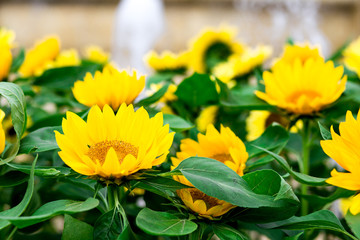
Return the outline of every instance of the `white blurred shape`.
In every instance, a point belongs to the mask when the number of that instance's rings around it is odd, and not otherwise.
[[[141,72],[145,72],[145,66],[143,60],[144,55],[153,48],[156,41],[160,36],[164,29],[164,9],[162,0],[121,0],[118,6],[115,15],[112,56],[114,61],[124,68],[130,67],[135,68]]]

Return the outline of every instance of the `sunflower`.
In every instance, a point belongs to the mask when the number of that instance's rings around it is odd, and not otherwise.
[[[8,46],[10,48],[14,47],[13,44],[14,46],[15,35],[14,31],[6,29],[7,28],[0,28],[0,45],[3,46]]]
[[[89,46],[85,49],[85,56],[86,60],[87,60],[101,64],[105,64],[109,61],[110,57],[110,54],[104,51],[104,50],[97,46],[93,45]]]
[[[157,72],[173,71],[174,72],[184,72],[186,69],[188,64],[189,58],[189,53],[187,52],[182,52],[178,54],[173,53],[169,51],[165,51],[158,55],[155,51],[151,51],[145,56],[145,60],[149,66]]]
[[[12,62],[12,56],[11,49],[13,45],[13,42],[15,38],[15,33],[12,31],[8,30],[4,28],[0,28],[0,81],[4,79],[9,73]]]
[[[325,62],[321,59],[314,60],[313,58],[309,59],[303,64],[300,59],[295,59],[294,63],[288,63],[284,61],[280,61],[275,64],[272,69],[272,72],[264,71],[263,76],[265,87],[265,92],[255,91],[256,96],[272,105],[274,105],[291,113],[303,115],[309,115],[322,109],[337,100],[344,91],[347,78],[345,75],[342,79],[344,68],[341,66],[335,68],[332,61]]]
[[[116,111],[122,103],[131,104],[143,89],[145,85],[145,76],[141,76],[138,80],[136,71],[134,71],[132,76],[125,71],[119,72],[117,69],[110,65],[106,65],[102,72],[97,71],[93,77],[89,72],[84,78],[84,82],[79,80],[75,82],[72,91],[77,101],[89,107],[97,105],[102,109],[106,104],[111,106]]]
[[[284,61],[288,63],[293,64],[294,63],[296,59],[300,59],[301,63],[304,64],[308,59],[312,59],[316,60],[320,59],[324,59],[320,53],[319,48],[311,46],[310,44],[306,43],[302,44],[288,45],[285,45],[284,50],[282,56],[278,59],[275,61]]]
[[[192,41],[190,49],[190,56],[189,66],[195,71],[201,73],[210,72],[212,68],[219,63],[227,60],[229,56],[235,53],[241,53],[243,50],[243,45],[235,41],[236,30],[234,28],[226,27],[220,27],[219,29],[215,29],[211,28],[205,29],[194,39]]]
[[[196,124],[199,131],[204,132],[206,131],[208,125],[213,124],[211,125],[215,124],[216,119],[219,108],[219,107],[215,105],[213,106],[209,106],[204,108],[200,113],[200,114],[196,120]]]
[[[5,117],[5,113],[0,108],[0,154],[4,151],[5,147],[5,132],[2,125],[2,121],[3,121]]]
[[[340,123],[339,127],[340,135],[336,134],[332,126],[331,131],[332,140],[323,140],[320,142],[322,148],[327,155],[334,160],[343,168],[348,172],[345,173],[339,172],[335,169],[332,170],[330,178],[325,181],[332,185],[350,190],[356,191],[360,191],[360,181],[359,183],[360,171],[359,167],[360,159],[360,151],[359,153],[360,145],[360,110],[357,115],[357,121],[349,110],[347,113],[345,122]],[[353,197],[349,210],[354,216],[360,212],[360,194]]]
[[[148,169],[165,161],[173,140],[174,133],[169,133],[169,125],[163,126],[163,118],[162,113],[157,113],[154,118],[150,118],[147,112],[143,107],[135,111],[132,105],[122,104],[115,116],[113,109],[106,105],[103,107],[103,111],[97,106],[93,106],[90,110],[86,122],[77,115],[71,112],[67,112],[66,119],[63,119],[62,126],[63,134],[55,132],[56,140],[61,150],[58,154],[64,162],[75,171],[81,174],[94,177],[104,181],[113,181],[116,183],[121,183],[121,179],[137,172],[143,169]]]
[[[345,65],[351,70],[357,73],[357,74],[360,78],[360,37],[354,41],[343,51],[344,61]]]
[[[33,76],[38,72],[42,72],[48,63],[54,60],[58,55],[60,51],[60,42],[57,36],[52,36],[44,39],[36,43],[34,47],[26,53],[25,59],[18,72],[25,77]]]
[[[243,53],[239,54],[234,54],[230,56],[228,61],[223,63],[218,64],[214,69],[213,73],[217,77],[224,83],[229,83],[231,80],[246,74],[248,73],[256,67],[260,65],[271,55],[272,51],[271,47],[265,46],[259,46],[254,49],[246,49]]]
[[[183,139],[180,146],[180,151],[172,159],[173,169],[180,164],[180,162],[192,156],[206,157],[214,159],[223,163],[233,170],[242,177],[248,155],[244,143],[232,132],[230,128],[221,126],[220,132],[217,131],[213,125],[208,125],[207,130],[205,135],[198,133],[198,142],[191,139]],[[234,206],[226,202],[207,195],[195,188],[177,190],[177,193],[187,207],[201,216],[209,219],[220,216],[224,214],[234,207]],[[193,186],[184,176],[174,176],[174,179],[188,186]]]

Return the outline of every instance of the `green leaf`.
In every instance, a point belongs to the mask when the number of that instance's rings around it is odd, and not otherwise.
[[[148,106],[156,102],[162,98],[167,91],[169,84],[166,84],[162,87],[156,92],[152,95],[139,101],[139,102],[134,105],[138,106]]]
[[[28,181],[29,177],[29,175],[18,171],[10,171],[0,177],[0,187],[11,187],[16,186],[25,182]]]
[[[331,140],[332,138],[330,131],[325,128],[319,121],[318,123],[321,135],[324,140]]]
[[[12,64],[10,70],[11,73],[13,73],[17,72],[20,67],[22,64],[25,58],[25,49],[23,48],[21,48],[17,56],[13,59]]]
[[[293,217],[287,220],[276,222],[272,224],[276,226],[271,228],[283,229],[294,230],[307,230],[314,229],[331,230],[335,231],[340,232],[352,238],[353,239],[357,239],[347,232],[345,230],[338,219],[331,211],[327,210],[319,210],[321,211],[314,212],[308,215],[300,217]]]
[[[146,88],[148,88],[152,85],[150,84],[156,84],[164,82],[170,82],[175,75],[179,73],[173,72],[159,72],[161,73],[156,73],[148,77],[147,76],[146,84]]]
[[[188,180],[198,189],[208,195],[230,203],[234,205],[246,208],[273,207],[279,207],[279,205],[282,201],[273,196],[264,195],[255,193],[244,179],[224,164],[216,160],[208,158],[198,157],[190,157],[181,162],[173,171],[180,171],[185,177]]]
[[[75,81],[83,79],[86,73],[94,74],[97,70],[101,70],[102,66],[99,64],[88,64],[80,66],[72,66],[57,68],[49,69],[45,71],[42,75],[35,79],[34,85],[44,86],[50,89],[54,89],[63,90],[69,89],[73,86]]]
[[[71,173],[71,169],[67,167],[57,166],[39,166],[35,168],[35,175],[37,176],[46,177],[50,177],[65,176],[70,174]],[[12,164],[8,163],[7,165],[12,168],[20,171],[26,173],[30,173],[31,169],[31,167],[27,165],[16,164]]]
[[[7,217],[0,216],[0,219],[8,220],[18,228],[23,228],[45,221],[55,216],[63,214],[72,214],[80,212],[84,212],[92,209],[98,206],[99,202],[97,199],[89,198],[85,201],[61,200],[50,202],[45,204],[35,211],[33,215],[29,216],[19,217],[15,217],[5,216]]]
[[[347,223],[356,237],[360,239],[360,214],[354,215],[351,214],[349,210],[345,216],[345,219]]]
[[[93,227],[90,225],[86,223],[76,219],[67,214],[65,214],[64,223],[64,228],[61,240],[92,240],[93,238]]]
[[[286,237],[284,240],[299,240],[303,234],[303,232],[302,232],[298,234],[293,236]]]
[[[178,116],[171,114],[165,114],[163,115],[164,119],[164,125],[167,124],[169,124],[171,130],[175,131],[176,132],[181,132],[187,130],[188,130],[194,127],[195,126],[191,123]]]
[[[255,147],[267,153],[273,157],[288,173],[294,177],[294,179],[301,183],[312,186],[321,186],[326,185],[326,178],[320,178],[311,176],[301,173],[293,171],[290,166],[285,159],[277,154],[274,153],[269,151],[266,149],[254,145],[254,147]]]
[[[31,199],[33,194],[34,188],[34,172],[37,160],[37,156],[32,163],[32,167],[30,173],[28,184],[25,194],[21,202],[16,206],[8,210],[6,210],[2,212],[0,212],[0,230],[10,225],[9,221],[2,219],[5,217],[17,217],[21,215],[25,210],[30,202]]]
[[[46,127],[36,130],[33,132],[29,133],[26,137],[21,140],[19,153],[25,153],[38,152],[36,153],[52,150],[59,149],[55,138],[55,134],[54,131],[57,131],[62,132],[62,127],[60,126],[56,126],[58,127]]]
[[[217,237],[221,240],[248,240],[249,238],[245,235],[237,230],[227,225],[223,224],[218,224],[212,224],[212,228]]]
[[[218,94],[216,88],[215,82],[211,80],[209,75],[203,74],[194,73],[193,75],[183,80],[179,85],[175,93],[178,98],[190,106],[195,107],[217,103],[219,99]]]
[[[193,232],[197,229],[197,224],[189,220],[185,219],[181,219],[176,216],[166,212],[160,212],[154,211],[148,208],[143,208],[139,213],[136,218],[136,223],[139,228],[145,232],[152,235],[169,236],[181,236],[189,234]]]

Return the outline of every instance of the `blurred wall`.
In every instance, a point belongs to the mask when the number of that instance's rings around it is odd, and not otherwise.
[[[226,23],[237,26],[239,30],[239,38],[252,45],[258,43],[267,43],[273,45],[277,53],[290,34],[299,40],[314,38],[311,41],[325,46],[326,53],[340,46],[347,40],[352,39],[360,35],[360,0],[354,0],[220,0],[165,0],[165,31],[156,44],[156,50],[170,49],[175,51],[186,48],[188,40],[199,32],[204,26],[211,25],[216,26],[222,23]],[[111,49],[115,9],[117,5],[116,0],[68,1],[39,1],[23,1],[1,0],[0,5],[0,26],[5,26],[17,32],[17,43],[27,47],[32,45],[35,40],[52,33],[60,35],[63,48],[73,48],[81,49],[88,44],[97,44],[108,50]]]

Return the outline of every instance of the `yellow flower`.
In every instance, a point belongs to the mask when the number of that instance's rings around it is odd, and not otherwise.
[[[193,39],[190,49],[190,55],[189,64],[192,69],[197,72],[202,73],[209,71],[215,65],[220,61],[226,61],[231,54],[236,53],[241,53],[243,50],[243,45],[235,41],[236,30],[234,28],[226,27],[221,27],[218,29],[208,28],[203,30],[200,35]],[[207,62],[207,58],[212,58],[215,56],[209,56],[215,51],[216,53],[215,58],[216,62]]]
[[[9,46],[7,47],[12,49],[15,38],[15,33],[11,30],[9,30],[5,28],[0,28],[0,46]]]
[[[59,53],[60,49],[60,42],[57,36],[52,36],[46,38],[39,42],[30,50],[26,54],[25,59],[22,65],[19,70],[19,73],[23,75],[24,77],[28,77],[33,75],[37,72],[41,72],[41,70],[45,68],[47,64],[55,59]]]
[[[174,84],[170,84],[165,94],[160,98],[158,102],[163,103],[169,102],[177,100],[177,96],[175,95],[176,89],[177,91],[177,86]],[[150,90],[148,95],[151,95],[159,90],[163,87],[163,84],[159,83],[160,84],[151,84],[150,86]]]
[[[254,49],[246,49],[243,53],[239,54],[234,54],[230,56],[228,61],[223,63],[218,64],[214,69],[214,75],[218,78],[225,83],[229,83],[233,78],[239,77],[248,73],[256,67],[260,65],[270,56],[272,52],[272,48],[267,46],[259,46]]]
[[[0,81],[4,79],[8,74],[9,73],[12,62],[12,57],[11,48],[13,47],[13,43],[15,38],[15,34],[13,31],[5,29],[6,28],[0,28]]]
[[[158,72],[165,71],[173,71],[186,70],[188,64],[189,58],[189,53],[187,52],[182,52],[178,54],[175,54],[169,51],[165,51],[158,55],[155,51],[151,51],[145,56],[145,60],[151,68]]]
[[[72,90],[77,101],[89,107],[97,104],[101,109],[107,104],[111,106],[116,111],[122,103],[131,104],[143,89],[145,85],[145,76],[140,76],[139,80],[135,70],[132,76],[125,71],[120,72],[110,64],[104,67],[102,72],[97,71],[93,77],[89,72],[84,78],[84,81],[76,81]]]
[[[5,147],[5,132],[2,125],[2,121],[3,121],[5,117],[5,113],[0,108],[0,154],[4,151]]]
[[[336,134],[332,126],[331,129],[332,140],[323,140],[320,142],[322,148],[327,155],[334,160],[343,168],[348,172],[345,173],[339,172],[335,169],[332,170],[330,178],[325,181],[332,185],[355,191],[360,191],[360,170],[359,166],[360,160],[360,110],[357,116],[357,121],[349,110],[347,113],[345,122],[340,123],[339,127],[340,135]],[[357,194],[352,200],[350,211],[354,216],[360,212],[360,194]]]
[[[135,112],[132,105],[122,104],[115,116],[114,111],[106,104],[103,108],[102,112],[98,106],[93,106],[90,110],[86,122],[77,115],[71,112],[67,112],[66,119],[63,119],[62,125],[63,135],[56,131],[56,140],[61,150],[58,154],[64,162],[75,171],[84,175],[97,177],[105,181],[114,181],[119,184],[122,178],[135,173],[143,169],[149,169],[164,162],[172,144],[174,133],[169,133],[169,125],[163,126],[163,118],[162,113],[157,113],[154,118],[149,118],[147,111],[142,107]]]
[[[280,61],[274,65],[271,72],[266,71],[263,75],[265,86],[265,92],[256,91],[255,94],[260,98],[270,104],[286,110],[291,113],[307,115],[318,111],[337,100],[344,91],[347,78],[345,75],[342,79],[344,70],[342,66],[335,68],[332,61],[325,62],[320,59],[309,59],[303,65],[300,59],[295,59],[295,62],[291,64],[284,61]]]
[[[54,61],[50,61],[46,63],[44,67],[36,70],[35,74],[36,76],[40,76],[44,71],[49,69],[56,68],[71,66],[76,66],[80,65],[81,61],[79,57],[78,52],[74,49],[70,49],[68,50],[62,51],[56,58]]]
[[[104,51],[104,50],[97,46],[93,45],[89,46],[85,49],[85,55],[86,59],[97,63],[104,64],[108,62],[110,57],[110,54]]]
[[[294,63],[296,59],[300,59],[301,63],[304,64],[309,59],[315,59],[313,60],[323,59],[323,58],[320,53],[319,49],[308,44],[296,44],[294,45],[285,45],[283,54],[280,59],[277,59],[277,61],[284,61],[290,64]]]
[[[201,111],[200,114],[196,120],[196,124],[199,131],[204,132],[205,132],[208,126],[208,125],[212,124],[212,126],[215,122],[219,107],[217,106],[208,106]]]
[[[248,155],[244,143],[232,132],[230,128],[221,126],[220,132],[217,131],[213,125],[208,125],[207,130],[205,135],[198,133],[198,142],[188,138],[181,141],[180,150],[172,160],[173,168],[179,165],[181,161],[193,156],[205,157],[214,159],[223,163],[233,170],[242,177]],[[194,188],[189,189],[183,189],[176,191],[187,207],[201,216],[211,219],[220,216],[224,214],[234,207],[228,203],[209,196]],[[188,186],[193,186],[184,176],[174,176],[174,179]]]
[[[357,74],[360,78],[360,37],[354,41],[345,49],[343,53],[344,57],[344,62],[347,67],[351,70],[357,73]]]
[[[353,204],[356,204],[355,199],[355,198],[353,195],[352,197],[346,198],[341,198],[340,201],[340,209],[344,217],[346,215],[350,208]]]

